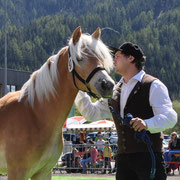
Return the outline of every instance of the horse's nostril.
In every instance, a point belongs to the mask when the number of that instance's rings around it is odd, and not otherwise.
[[[114,83],[112,82],[107,83],[109,84],[109,89],[113,89],[114,85]]]
[[[100,84],[98,84],[99,89],[98,87],[98,89],[100,93],[103,98],[111,98],[113,93],[114,83],[113,81],[110,81],[106,79],[102,79]]]
[[[103,78],[101,85],[102,89],[105,90],[107,89],[107,81],[104,79]]]
[[[103,78],[101,85],[102,88],[105,92],[105,90],[109,90],[113,89],[114,84],[111,82],[104,79]]]

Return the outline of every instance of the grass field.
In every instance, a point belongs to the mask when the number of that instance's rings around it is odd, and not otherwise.
[[[71,175],[73,176],[53,176],[51,180],[115,180],[115,177],[98,177],[98,175],[95,177],[93,174],[92,177],[90,175],[84,176],[75,176]],[[168,175],[167,180],[180,180],[180,176],[178,172],[179,171],[176,171],[174,176],[169,176]],[[0,179],[1,180],[1,177]]]
[[[81,177],[77,176],[73,177],[63,176],[54,176],[53,175],[52,180],[115,180],[115,178],[113,177]]]
[[[93,177],[87,176],[89,177],[74,176],[54,176],[53,175],[52,180],[115,180],[115,177]],[[179,180],[180,178],[180,176],[178,175],[174,175],[176,176],[169,176],[168,175],[167,180]],[[0,179],[1,180],[1,177]]]

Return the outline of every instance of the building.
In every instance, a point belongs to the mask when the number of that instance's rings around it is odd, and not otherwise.
[[[31,72],[23,71],[8,69],[7,72],[7,88],[8,92],[12,92],[15,91],[20,90],[24,83],[30,78]],[[4,87],[4,69],[2,68],[0,68],[0,97],[4,96],[4,91],[3,93]],[[73,105],[71,110],[68,116],[69,117],[71,117],[75,115],[75,109],[74,105]]]
[[[30,78],[31,72],[23,71],[21,71],[9,69],[7,71],[7,91],[10,92],[16,91],[21,89],[21,88],[26,81]],[[0,68],[0,96],[1,98],[4,94],[3,89],[4,91],[4,69]]]

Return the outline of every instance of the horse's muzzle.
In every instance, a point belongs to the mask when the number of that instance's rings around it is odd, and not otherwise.
[[[113,88],[115,84],[114,81],[111,81],[104,79],[101,81],[100,87],[101,86],[99,89],[99,91],[100,95],[104,98],[111,98],[113,93]]]

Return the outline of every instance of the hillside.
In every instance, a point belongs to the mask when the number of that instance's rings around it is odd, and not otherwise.
[[[131,41],[140,45],[144,51],[147,58],[146,67],[146,72],[158,77],[167,85],[172,99],[180,99],[180,60],[180,37],[179,33],[180,25],[180,0],[115,0],[56,0],[15,0],[17,1],[8,0],[8,68],[20,69],[33,71],[41,66],[44,61],[52,54],[57,52],[60,48],[66,45],[70,37],[73,30],[81,24],[83,32],[92,33],[99,25],[102,29],[102,39],[107,45],[118,46],[125,41]],[[4,55],[4,21],[0,22],[0,42],[0,51],[2,55],[0,58],[0,66],[3,67]],[[0,0],[0,18],[4,20],[5,5],[5,0]],[[112,74],[118,79],[118,75]]]

